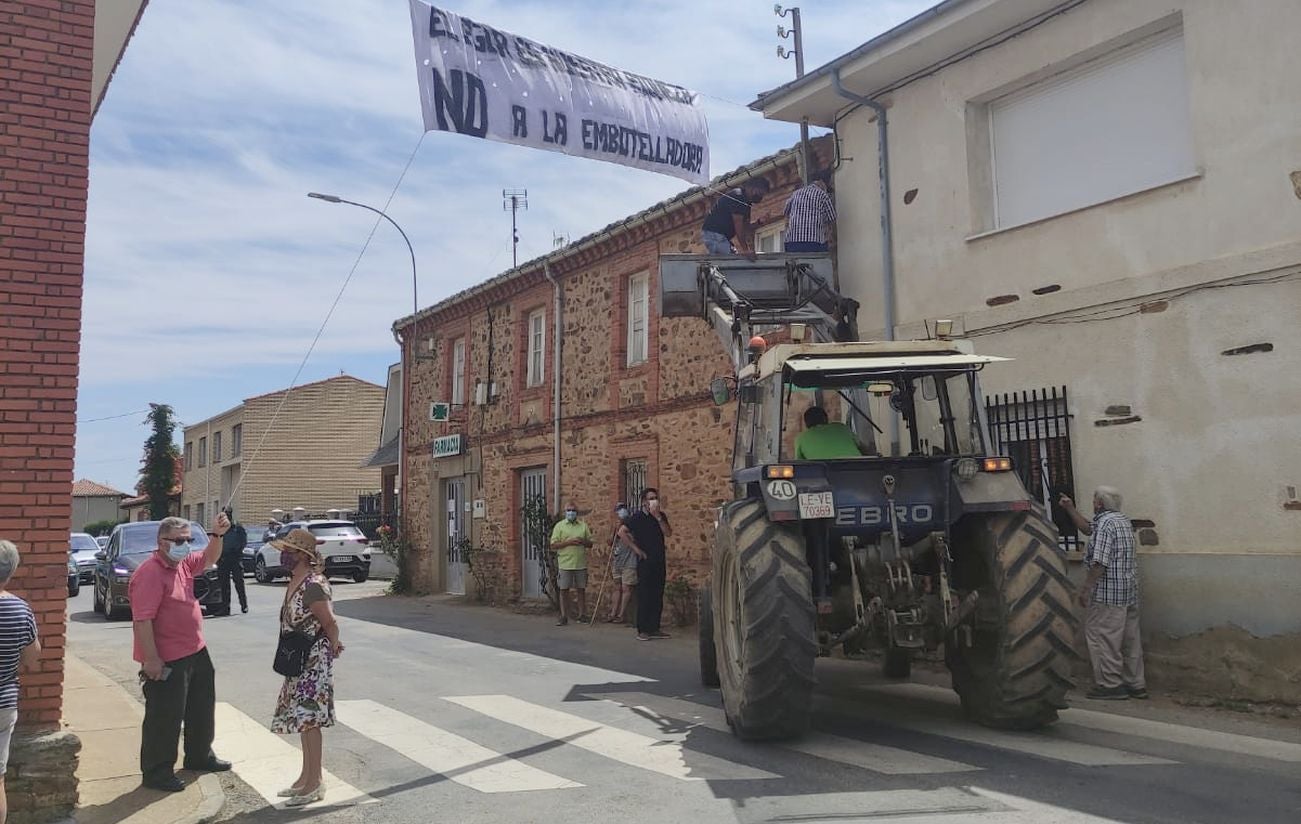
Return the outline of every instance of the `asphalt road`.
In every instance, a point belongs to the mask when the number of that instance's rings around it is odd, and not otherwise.
[[[966,723],[942,675],[920,673],[912,684],[889,683],[870,662],[820,661],[815,732],[798,743],[753,745],[736,740],[725,730],[718,693],[698,686],[693,637],[638,643],[629,629],[607,625],[555,627],[548,617],[517,615],[447,600],[385,597],[382,582],[334,585],[346,653],[335,667],[339,724],[325,732],[326,800],[298,812],[275,809],[275,791],[297,776],[298,740],[266,731],[281,681],[270,668],[283,585],[257,585],[250,580],[251,613],[204,621],[206,638],[218,671],[218,754],[237,763],[225,776],[228,821],[399,822],[742,822],[811,821],[961,824],[965,822],[1301,822],[1301,730],[1296,726],[1208,711],[1187,711],[1159,701],[1097,704],[1079,698],[1058,724],[1039,733],[1009,734]],[[69,649],[137,694],[128,622],[107,622],[91,612],[90,588],[70,602]]]

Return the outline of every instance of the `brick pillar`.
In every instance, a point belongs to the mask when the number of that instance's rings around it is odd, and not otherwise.
[[[70,528],[90,122],[94,0],[0,1],[0,536],[18,543],[23,562],[9,589],[33,604],[44,649],[38,671],[23,673],[19,720],[6,779],[12,822],[50,820],[68,815],[76,799],[75,767],[78,741],[59,729],[63,689],[67,542]]]

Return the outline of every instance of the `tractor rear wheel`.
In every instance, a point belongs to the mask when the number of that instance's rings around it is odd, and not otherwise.
[[[1027,730],[1056,721],[1058,709],[1065,707],[1064,694],[1074,686],[1069,673],[1076,654],[1071,643],[1079,621],[1072,609],[1072,590],[1052,525],[1026,511],[995,514],[969,525],[955,568],[955,587],[962,589],[979,588],[979,598],[971,629],[971,646],[967,646],[962,628],[947,637],[944,656],[956,691],[969,718],[993,728]]]
[[[744,739],[772,739],[798,736],[809,728],[816,653],[815,614],[811,589],[811,573],[805,558],[803,538],[793,527],[771,523],[761,502],[745,499],[728,504],[721,513],[716,542],[712,583],[716,597],[713,634],[725,711],[735,734]]]

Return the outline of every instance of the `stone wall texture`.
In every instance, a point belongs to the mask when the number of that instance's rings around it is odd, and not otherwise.
[[[729,360],[711,328],[699,318],[658,317],[658,267],[660,254],[702,253],[698,227],[717,196],[709,192],[704,199],[682,199],[629,220],[585,248],[552,259],[547,269],[531,263],[400,323],[408,366],[407,427],[404,527],[413,547],[413,578],[418,591],[444,591],[448,580],[447,514],[442,483],[449,478],[465,478],[467,500],[482,499],[485,518],[467,518],[473,545],[500,550],[494,561],[502,574],[497,596],[519,598],[523,586],[521,472],[545,469],[548,507],[555,512],[554,360],[556,300],[547,272],[561,287],[560,502],[575,500],[602,546],[610,541],[614,506],[627,495],[624,478],[627,461],[645,462],[647,484],[658,488],[675,530],[668,549],[669,579],[682,574],[697,584],[706,577],[716,507],[730,496],[729,479],[735,406],[714,407],[707,390],[711,378],[732,373]],[[783,203],[800,181],[795,153],[786,153],[733,174],[726,184],[737,185],[744,174],[761,173],[774,186],[770,195],[753,209],[752,220],[769,226],[781,220]],[[629,279],[649,274],[647,360],[628,364]],[[466,338],[467,403],[446,423],[429,421],[429,403],[450,400],[451,358],[459,338]],[[541,308],[545,313],[545,378],[539,385],[527,386],[528,316]],[[433,439],[459,432],[467,445],[462,456],[432,458]],[[492,384],[489,403],[473,404],[476,383]],[[831,146],[823,140],[814,144],[819,162],[826,163]]]
[[[35,804],[54,818],[69,812],[76,788],[42,782],[54,763],[42,755],[52,751],[27,744],[57,730],[61,713],[65,627],[67,539],[70,532],[88,170],[94,12],[93,0],[0,4],[0,536],[18,543],[23,561],[8,589],[32,603],[44,649],[37,670],[23,674],[18,728],[11,754],[8,785],[13,820],[19,820]]]

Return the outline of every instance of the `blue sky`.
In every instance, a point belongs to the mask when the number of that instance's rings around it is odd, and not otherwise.
[[[387,198],[422,132],[407,0],[151,0],[93,126],[76,474],[128,491],[136,482],[149,402],[170,403],[183,423],[198,422],[248,397],[288,386],[374,223],[373,214],[307,199],[306,191],[324,191],[380,207]],[[388,211],[410,236],[418,261],[421,307],[510,267],[509,215],[501,210],[502,188],[528,188],[530,209],[520,217],[520,261],[551,251],[555,233],[576,238],[687,187],[681,180],[629,168],[442,133],[428,134]],[[710,123],[711,172],[718,174],[797,141],[796,126],[765,121],[742,105],[793,76],[793,61],[777,59],[776,18],[768,1],[662,0],[652,6],[575,0],[463,0],[447,9],[580,55],[700,91]],[[381,224],[298,383],[346,373],[379,383],[397,354],[389,326],[411,308],[409,257],[398,233]],[[817,66],[928,7],[926,0],[820,0],[802,7],[807,66]]]

